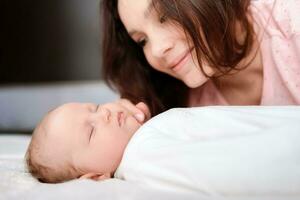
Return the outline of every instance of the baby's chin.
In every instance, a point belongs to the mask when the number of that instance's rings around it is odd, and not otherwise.
[[[139,123],[141,122],[137,122],[135,127],[134,128],[134,132],[133,130],[132,136],[137,132],[144,123],[145,122]]]
[[[140,123],[137,119],[132,116],[128,116],[126,119],[125,126],[123,126],[125,133],[125,134],[129,136],[130,139],[135,133],[142,125],[144,123]]]

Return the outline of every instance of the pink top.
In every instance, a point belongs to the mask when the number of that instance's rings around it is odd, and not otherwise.
[[[250,8],[255,21],[260,28],[261,31],[257,33],[261,39],[261,54],[263,62],[263,90],[262,94],[261,105],[291,105],[300,104],[300,0],[252,0]],[[222,105],[228,105],[227,101],[217,89],[212,81],[208,81],[205,85],[201,87],[201,92],[197,94],[197,97],[191,95],[190,106]]]

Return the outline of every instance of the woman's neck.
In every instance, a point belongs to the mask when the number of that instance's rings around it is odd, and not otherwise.
[[[260,46],[261,36],[254,35],[252,48],[247,56],[238,64],[237,68],[240,69],[229,75],[225,75],[218,78],[212,80],[218,90],[225,99],[229,105],[259,105],[261,102],[263,86],[263,64],[260,50]],[[198,100],[195,100],[197,96],[202,94],[202,86],[198,87],[200,88],[191,89],[190,92],[191,95],[190,100],[195,105],[199,104]],[[238,41],[243,43],[246,34],[242,30],[241,26],[237,25],[237,35],[239,35]],[[252,18],[249,14],[249,21],[253,24],[255,32],[259,33],[258,27],[253,22]]]
[[[261,101],[262,92],[263,84],[263,66],[261,54],[259,48],[259,43],[258,39],[254,36],[253,44],[252,49],[247,57],[246,57],[238,64],[237,68],[242,69],[233,74],[223,76],[214,81],[217,87],[227,101],[231,105],[259,105]],[[246,68],[244,70],[242,66],[247,66]],[[250,63],[248,66],[247,64]]]

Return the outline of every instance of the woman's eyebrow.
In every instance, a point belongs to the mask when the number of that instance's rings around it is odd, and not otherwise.
[[[153,3],[150,2],[147,7],[147,8],[144,13],[144,17],[147,18],[149,17],[149,14],[150,16],[152,12],[154,8],[154,7]]]

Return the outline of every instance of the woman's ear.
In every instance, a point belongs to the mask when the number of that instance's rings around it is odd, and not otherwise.
[[[85,174],[79,177],[79,179],[91,179],[96,181],[107,180],[105,179],[110,179],[111,177],[110,173],[99,174],[97,173],[88,173],[86,174]]]

